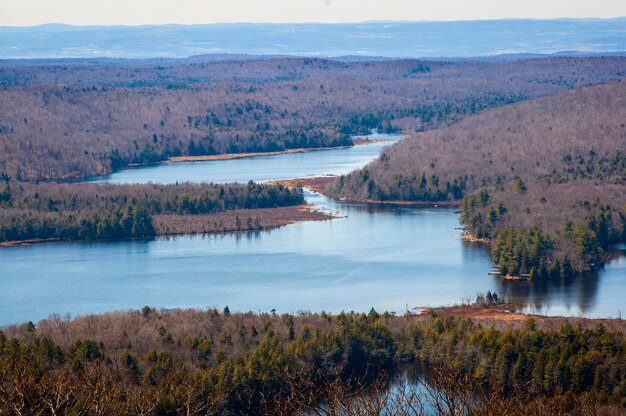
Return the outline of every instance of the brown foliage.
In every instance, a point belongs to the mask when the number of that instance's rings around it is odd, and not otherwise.
[[[386,126],[412,131],[433,128],[487,108],[529,98],[551,94],[568,88],[619,79],[624,58],[554,58],[503,63],[456,63],[403,60],[382,62],[339,62],[315,59],[286,59],[200,63],[177,62],[162,66],[140,61],[115,64],[76,62],[23,65],[5,61],[0,68],[0,156],[0,171],[20,180],[78,177],[102,174],[129,163],[156,162],[170,156],[252,151],[273,151],[287,148],[349,145],[348,134]]]
[[[416,135],[385,150],[380,158],[363,169],[341,178],[331,193],[347,197],[406,200],[422,200],[427,196],[442,191],[434,200],[458,199],[463,195],[485,186],[494,186],[507,183],[517,176],[525,180],[539,180],[557,182],[579,179],[593,179],[610,183],[623,183],[626,179],[626,82],[617,82],[612,84],[590,87],[499,108],[467,119],[453,126]],[[463,193],[454,196],[445,185],[457,179],[464,183]],[[437,177],[438,187],[434,182],[433,177]]]
[[[146,184],[132,185],[61,184],[53,183],[37,184],[8,182],[2,186],[0,197],[0,242],[32,240],[70,240],[151,237],[155,235],[258,230],[280,226],[298,220],[315,220],[328,218],[304,205],[300,188],[287,188],[279,184],[231,184],[219,185],[207,183],[201,184],[186,183],[167,185]],[[272,210],[279,207],[291,209]]]

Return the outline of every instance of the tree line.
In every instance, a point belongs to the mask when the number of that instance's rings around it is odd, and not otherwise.
[[[619,79],[625,58],[554,58],[502,63],[434,62],[403,60],[376,62],[343,62],[294,58],[244,61],[196,63],[183,61],[160,65],[131,60],[122,64],[75,61],[60,63],[42,61],[31,64],[5,62],[0,71],[0,170],[18,180],[73,178],[105,174],[128,164],[154,163],[174,156],[273,151],[302,147],[311,148],[344,146],[352,143],[349,134],[365,134],[373,129],[383,132],[428,130],[449,124],[487,109],[558,92],[570,88]],[[442,177],[443,184],[452,179]]]
[[[0,192],[0,242],[42,239],[54,239],[69,240],[150,237],[158,234],[160,230],[175,222],[178,216],[200,217],[204,215],[232,211],[237,230],[258,229],[260,225],[258,218],[239,219],[240,210],[254,210],[298,205],[304,202],[301,189],[293,189],[278,185],[263,185],[250,182],[246,184],[197,184],[187,183],[168,185],[111,185],[46,183],[38,184],[7,181]],[[155,223],[154,216],[159,216],[159,227]],[[213,226],[207,225],[208,229],[215,230]]]
[[[561,414],[579,414],[593,410],[593,414],[620,414],[626,405],[626,346],[623,333],[592,322],[572,324],[564,320],[555,328],[542,328],[531,318],[521,327],[500,330],[488,325],[484,327],[465,317],[441,315],[434,310],[419,318],[374,312],[361,313],[281,315],[231,313],[227,306],[221,313],[214,309],[165,311],[146,307],[139,311],[89,316],[70,321],[56,318],[9,328],[0,334],[0,409],[8,414],[131,414],[154,415],[199,414],[325,414],[323,410],[345,414],[361,409],[362,414],[381,415],[396,405],[411,415],[429,414],[428,408],[440,407],[439,415],[495,415],[507,408],[512,415],[551,413],[561,408]],[[394,387],[392,373],[402,363],[419,364],[418,381]]]

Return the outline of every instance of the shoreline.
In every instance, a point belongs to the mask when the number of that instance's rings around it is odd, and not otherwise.
[[[498,267],[494,267],[491,271],[487,273],[488,275],[495,276],[505,281],[531,281],[530,274],[524,273],[518,275],[506,274],[505,275],[501,274]],[[476,244],[490,246],[491,240],[487,238],[479,238],[474,236],[470,234],[465,234],[460,237],[460,240],[472,244]]]
[[[203,235],[215,235],[235,233],[245,233],[267,231],[300,222],[333,220],[340,217],[316,210],[313,204],[305,203],[298,205],[270,208],[231,210],[209,214],[193,215],[154,215],[155,228],[162,228],[152,237],[136,237],[105,239],[63,239],[56,237],[37,239],[20,240],[0,242],[0,249],[4,247],[27,246],[35,244],[50,243],[100,242],[148,240],[165,237]],[[201,219],[203,224],[220,221],[231,220],[227,225],[223,225],[221,229],[205,230],[188,225],[190,219]],[[251,218],[252,214],[261,221],[259,228],[248,229],[236,228],[232,222],[241,219]],[[178,230],[165,231],[157,222],[165,217],[178,219]],[[183,229],[185,224],[192,228]]]
[[[45,243],[90,242],[97,242],[150,239],[160,237],[183,235],[218,234],[237,232],[261,231],[274,229],[297,222],[326,220],[339,217],[309,208],[308,213],[315,212],[316,218],[309,216],[296,215],[291,218],[283,218],[277,223],[273,223],[256,228],[243,230],[231,227],[221,230],[204,231],[200,230],[184,231],[173,231],[157,232],[153,237],[137,237],[106,239],[64,239],[56,237],[18,240],[0,242],[0,248],[4,247],[23,246]],[[256,152],[195,156],[188,156],[172,157],[163,161],[138,164],[127,164],[121,169],[129,169],[146,166],[170,163],[179,163],[199,161],[226,160],[286,154],[304,153],[318,151],[347,149],[356,146],[362,146],[386,142],[395,142],[391,139],[370,139],[358,137],[353,139],[353,144],[349,146],[326,147],[320,148],[305,148],[289,149],[273,152]],[[48,180],[52,182],[81,183],[97,177],[82,177],[57,178]],[[297,186],[296,181],[303,181],[298,179],[296,180],[286,180],[272,181],[268,183],[279,183],[288,186]],[[327,181],[335,176],[319,178],[310,178],[314,180],[319,179]],[[229,211],[220,213],[206,214],[210,216],[220,214],[225,217]],[[312,204],[305,203],[301,206],[313,207]],[[278,207],[273,209],[278,210],[290,207]],[[106,176],[106,173],[98,176]],[[184,216],[188,218],[195,216]]]
[[[351,198],[344,198],[339,198],[339,201],[348,202],[356,202],[380,205],[400,206],[415,207],[433,208],[450,207],[460,207],[461,201],[454,200],[452,201],[430,202],[428,201],[413,201],[391,200],[386,201],[382,200],[365,199]]]
[[[369,145],[384,142],[393,142],[393,140],[385,139],[376,139],[372,140],[368,139],[357,139],[353,139],[353,145],[332,147],[310,148],[299,148],[268,152],[254,152],[230,153],[210,155],[192,156],[179,156],[171,157],[159,163],[174,163],[195,162],[206,161],[229,160],[267,156],[272,156],[286,154],[307,153],[309,152],[348,149],[357,146]]]
[[[621,331],[626,331],[626,320],[618,318],[611,318],[605,317],[591,318],[571,316],[553,315],[540,315],[529,313],[520,312],[521,306],[509,303],[504,304],[483,306],[471,305],[460,305],[433,307],[415,307],[411,310],[416,310],[420,312],[415,314],[413,319],[421,320],[433,314],[445,316],[459,316],[471,319],[476,322],[485,325],[492,325],[497,327],[512,328],[522,328],[530,321],[534,321],[539,329],[546,329],[554,327],[564,322],[569,322],[573,324],[578,323],[587,328],[594,328],[599,324],[603,324],[609,329]]]
[[[394,142],[397,140],[389,139],[366,139],[358,137],[353,139],[353,145],[332,147],[314,148],[305,148],[287,149],[279,151],[269,152],[258,152],[228,153],[211,155],[193,156],[177,156],[153,162],[137,163],[130,163],[109,172],[104,172],[94,175],[85,176],[79,174],[56,178],[39,179],[38,182],[81,183],[87,183],[115,173],[122,170],[139,168],[153,166],[164,164],[194,162],[208,161],[229,160],[286,154],[308,153],[309,152],[348,149],[357,146],[362,146],[386,142]]]
[[[61,242],[84,241],[98,241],[96,240],[63,240],[59,238],[49,238],[45,239],[32,239],[22,240],[8,241],[0,242],[0,247],[10,247],[14,246],[27,245],[43,243]],[[101,240],[104,241],[106,240]]]
[[[474,304],[457,304],[450,306],[418,306],[412,307],[405,317],[419,321],[429,319],[433,317],[457,317],[469,319],[485,327],[494,327],[499,330],[514,329],[522,329],[530,323],[535,323],[537,330],[546,330],[558,328],[561,324],[566,323],[574,325],[579,324],[586,329],[593,329],[602,324],[609,330],[626,332],[626,320],[618,317],[587,317],[560,315],[540,315],[531,313],[521,312],[522,305],[507,303],[487,305],[482,306]],[[136,309],[118,309],[101,312],[90,312],[74,316],[73,319],[82,319],[86,317],[110,316],[112,314],[123,314],[136,311]],[[185,311],[198,311],[202,308],[191,307],[175,308],[166,308],[152,305],[155,309],[168,312]],[[0,330],[20,327],[28,322],[14,322],[0,325]],[[252,311],[240,311],[239,313],[257,313]],[[323,309],[313,313],[324,313]],[[383,314],[386,311],[378,311]],[[338,315],[337,312],[330,315]],[[368,313],[364,311],[358,313]]]
[[[462,204],[460,200],[444,201],[433,202],[429,201],[414,201],[392,200],[379,200],[369,199],[347,198],[345,197],[339,198],[326,194],[325,187],[340,176],[335,175],[306,178],[301,178],[273,181],[268,183],[281,184],[285,186],[292,187],[302,186],[331,198],[344,202],[354,202],[381,205],[399,206],[420,207],[458,207]]]
[[[460,237],[461,241],[465,241],[470,243],[485,244],[487,245],[490,244],[490,240],[486,238],[479,238],[474,236],[470,234],[465,234]]]

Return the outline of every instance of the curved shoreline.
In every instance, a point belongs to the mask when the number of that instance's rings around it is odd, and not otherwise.
[[[300,178],[285,180],[272,181],[269,183],[280,184],[290,187],[296,187],[301,186],[335,199],[339,201],[346,202],[364,203],[382,205],[398,206],[421,207],[460,207],[461,200],[443,201],[414,201],[392,200],[384,200],[349,198],[344,197],[340,198],[336,198],[330,195],[326,192],[326,186],[339,177],[335,175],[329,175],[327,176],[304,178]]]
[[[174,229],[168,228],[158,230],[155,236],[149,238],[165,236],[184,235],[215,234],[236,232],[260,231],[272,229],[297,222],[323,220],[336,218],[335,216],[315,210],[312,205],[306,203],[299,206],[299,212],[295,212],[288,207],[273,208],[262,214],[262,223],[260,227],[252,230],[241,229],[228,225],[223,229],[206,231],[202,227],[198,228],[185,225],[185,221],[176,221],[180,225]],[[129,164],[121,169],[129,169],[152,165],[201,161],[226,160],[285,154],[305,153],[318,151],[347,149],[357,146],[365,146],[379,143],[396,142],[392,139],[370,139],[366,137],[354,137],[352,145],[335,147],[287,149],[282,151],[270,152],[257,152],[194,156],[173,157],[159,162],[136,164]],[[0,241],[0,247],[5,247],[46,243],[83,242],[91,242],[142,239],[140,238],[101,239],[66,239],[54,237],[52,238],[43,238],[6,241]],[[218,217],[218,221],[225,220],[230,223],[227,217],[236,217],[235,213],[227,211],[205,215],[208,221]],[[51,181],[67,182],[71,183],[86,182],[95,178],[76,177],[74,178],[56,179]],[[257,214],[255,211],[250,214]]]
[[[99,242],[155,239],[161,237],[195,235],[211,235],[235,233],[244,233],[266,231],[278,228],[298,222],[331,220],[338,217],[315,209],[314,205],[309,203],[299,204],[299,205],[271,208],[229,210],[210,214],[192,215],[155,215],[154,220],[157,233],[153,237],[137,238],[93,239],[68,239],[54,238],[21,240],[0,242],[0,248],[5,247],[22,246],[45,243]],[[258,228],[237,228],[236,223],[237,218],[244,220],[248,218],[258,218],[260,222]],[[174,225],[173,229],[166,228],[159,223],[164,216],[169,218],[168,226]],[[210,225],[217,223],[222,224],[220,229],[205,230],[204,225]],[[200,223],[196,222],[190,224],[190,219],[201,219]]]
[[[559,315],[551,316],[522,312],[523,306],[509,303],[481,306],[469,304],[460,304],[449,306],[421,307],[417,306],[411,309],[417,312],[413,315],[413,319],[422,320],[433,314],[444,316],[459,316],[470,319],[487,326],[494,326],[502,328],[522,328],[528,321],[533,320],[541,329],[552,328],[563,322],[569,322],[573,324],[580,324],[586,328],[592,328],[601,323],[611,330],[622,331],[626,329],[626,321],[620,318],[602,317],[593,318],[577,316],[565,316]]]
[[[170,157],[161,163],[173,163],[196,162],[205,161],[228,160],[256,157],[281,155],[286,154],[305,153],[319,151],[335,150],[348,149],[355,146],[369,145],[384,142],[391,142],[394,140],[382,139],[357,139],[353,139],[353,145],[347,146],[312,148],[303,148],[287,149],[279,151],[265,152],[256,152],[230,153],[210,155],[190,156],[182,156]]]

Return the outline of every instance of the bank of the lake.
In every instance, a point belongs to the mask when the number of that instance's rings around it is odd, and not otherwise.
[[[521,306],[522,311],[544,315],[614,317],[626,309],[623,298],[626,270],[626,247],[618,248],[614,259],[598,272],[568,280],[508,282],[487,274],[492,266],[488,248],[461,242],[457,209],[446,207],[385,206],[328,199],[317,193],[305,191],[306,200],[319,210],[340,217],[329,221],[301,222],[268,231],[230,234],[162,237],[146,240],[52,244],[10,247],[0,249],[0,325],[43,319],[52,313],[78,315],[139,308],[145,305],[173,308],[186,307],[230,306],[233,311],[297,312],[301,310],[338,312],[342,310],[369,311],[371,307],[402,313],[415,306],[451,305],[490,290]],[[128,183],[201,181],[230,182],[262,181],[341,174],[362,166],[377,156],[384,142],[349,149],[220,161],[168,164],[123,170],[104,178],[99,182]]]
[[[249,182],[244,189],[264,192],[263,201],[257,201],[258,195],[244,201],[233,201],[233,189],[240,193],[241,184],[221,185],[220,195],[213,193],[211,184],[191,186],[185,183],[182,191],[171,185],[162,185],[155,196],[152,184],[118,184],[108,187],[109,195],[104,197],[93,185],[77,182],[70,185],[47,183],[35,185],[7,181],[0,190],[0,194],[9,196],[8,203],[0,204],[0,247],[62,241],[104,241],[190,234],[204,234],[234,232],[246,232],[267,230],[300,221],[314,221],[330,219],[334,216],[317,211],[309,204],[294,205],[294,199],[281,200],[284,188],[270,184],[255,185]],[[330,148],[300,148],[274,152],[225,154],[171,158],[167,163],[220,161],[256,157],[263,157],[320,151],[349,149],[352,145]],[[372,135],[383,138],[356,137],[352,139],[354,147],[385,143],[397,140],[384,135]],[[135,231],[135,200],[141,195],[140,210],[145,211],[140,233]],[[165,204],[158,200],[164,195],[181,194]],[[111,200],[104,204],[93,199]],[[42,204],[39,199],[47,200],[48,204]],[[80,206],[76,206],[76,201],[82,201]],[[132,167],[137,168],[146,167],[137,165]],[[89,210],[80,209],[89,206]]]
[[[164,163],[198,162],[208,161],[227,160],[257,157],[263,157],[299,153],[304,153],[322,151],[347,149],[354,146],[360,146],[393,141],[393,139],[373,139],[357,137],[353,139],[353,146],[347,146],[324,147],[316,148],[295,148],[278,151],[262,152],[227,153],[221,154],[204,155],[196,156],[177,156],[168,158]]]
[[[531,323],[541,330],[553,330],[559,328],[564,322],[573,325],[579,325],[585,329],[594,329],[601,325],[612,331],[626,332],[626,320],[619,318],[593,318],[541,315],[520,311],[524,308],[516,304],[503,303],[494,305],[460,304],[446,307],[424,308],[416,308],[417,313],[413,315],[413,319],[422,320],[434,316],[469,318],[473,321],[485,327],[494,327],[501,330],[512,329],[522,329]]]
[[[298,222],[309,221],[320,221],[329,220],[337,217],[325,212],[318,211],[312,204],[304,203],[304,204],[270,208],[244,209],[230,210],[208,214],[185,215],[167,214],[152,215],[152,220],[155,232],[154,237],[102,238],[83,238],[75,239],[51,238],[43,238],[7,241],[0,242],[0,247],[5,247],[46,243],[59,243],[75,241],[92,242],[120,241],[139,238],[148,239],[157,237],[206,234],[243,233],[266,231]]]
[[[259,154],[253,157],[246,157],[222,160],[196,161],[183,161],[125,168],[108,175],[91,178],[86,182],[99,183],[172,183],[189,181],[223,183],[236,182],[245,183],[251,180],[262,182],[293,179],[297,178],[344,174],[364,165],[377,157],[382,148],[402,138],[398,135],[372,134],[365,139],[356,141],[357,145],[351,147],[295,153]]]
[[[434,208],[439,207],[460,207],[460,201],[458,200],[432,202],[426,201],[385,200],[346,198],[339,198],[339,200],[347,202],[373,204],[385,206],[397,206],[420,207]],[[305,187],[311,190],[331,197],[327,192],[328,186],[336,180],[337,175],[327,175],[329,176],[292,179],[287,180],[271,181],[274,183],[290,187]]]

